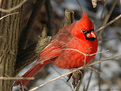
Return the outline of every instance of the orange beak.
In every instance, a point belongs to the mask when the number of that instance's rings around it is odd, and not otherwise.
[[[91,33],[87,33],[86,37],[87,35],[87,38],[96,38],[96,33],[95,35],[94,31],[89,32]]]

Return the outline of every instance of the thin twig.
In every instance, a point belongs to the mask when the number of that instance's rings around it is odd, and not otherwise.
[[[61,78],[70,74],[78,70],[74,70],[72,71],[71,71],[67,73],[61,75],[57,77],[46,82],[42,84],[37,87],[34,88],[28,91],[33,91],[49,83]],[[79,68],[82,69],[84,67]]]
[[[68,82],[64,80],[67,80],[65,76],[64,79],[61,79],[72,89],[73,89],[71,85],[67,83]],[[55,68],[52,64],[52,68],[60,75],[63,75]]]
[[[7,14],[1,17],[0,20],[1,20],[9,16],[16,14],[20,13],[19,12],[15,12],[13,13]]]
[[[0,77],[0,80],[19,80],[17,79],[21,80],[26,79],[30,80],[34,80],[34,77]]]
[[[90,66],[91,66],[95,64],[99,63],[103,61],[109,60],[117,58],[121,58],[121,55],[116,55],[118,56],[107,57],[109,58],[102,59],[98,61],[96,61],[90,64],[87,65]]]
[[[23,5],[27,0],[24,0],[19,3],[19,4],[12,8],[6,9],[4,9],[0,8],[0,11],[3,12],[7,13],[12,12],[12,11],[17,9]]]
[[[92,77],[93,71],[91,71],[89,79],[86,87],[85,90],[88,91],[89,85]]]
[[[82,11],[83,11],[80,3],[79,0],[76,0],[76,1],[78,4],[81,10]]]
[[[89,69],[96,72],[96,73],[101,74],[101,72],[100,72],[95,68],[90,66],[90,67],[87,68]]]
[[[119,0],[115,0],[109,12],[106,16],[104,20],[103,25],[105,25],[108,21],[116,5],[118,1]]]
[[[84,53],[76,49],[70,48],[65,48],[60,50],[72,50],[84,55],[89,56],[91,56],[102,53],[109,52],[109,50],[107,50],[100,52],[89,54]]]
[[[110,57],[97,61],[93,62],[94,63],[87,64],[81,67],[76,69],[64,74],[50,80],[40,85],[39,86],[29,90],[30,91],[34,91],[39,88],[43,86],[56,80],[68,75],[78,70],[84,69],[88,68],[88,67],[101,62],[109,60],[116,58],[121,58],[121,55],[119,55]]]
[[[108,26],[116,21],[121,18],[121,14],[119,15],[108,23],[96,30],[96,32],[102,31],[101,30],[106,28]]]
[[[114,2],[113,0],[113,4],[109,12],[106,16],[103,22],[103,26],[104,24],[105,26],[108,21],[116,5],[118,1],[119,0],[115,0]],[[99,91],[101,91],[101,78],[99,73],[98,75],[98,79]],[[102,32],[103,34],[104,29],[103,29],[101,30],[100,31],[98,35],[98,40],[99,38],[100,40],[101,34],[103,38]],[[100,51],[102,51],[103,46],[103,42],[102,40],[101,45]],[[101,73],[101,63],[99,63],[99,70]],[[102,56],[102,54],[100,54],[99,59],[100,60]],[[106,7],[106,2],[105,5]],[[102,14],[103,14],[103,13],[102,12]]]
[[[112,7],[109,12],[106,16],[104,20],[103,25],[105,25],[108,21],[116,5],[118,1],[119,0],[115,0],[112,6]],[[104,30],[103,28],[102,31],[101,29],[98,35],[99,39],[101,35]]]
[[[87,67],[89,68],[88,71],[89,69],[96,72],[97,73],[102,75],[103,77],[103,79],[100,79],[106,82],[111,88],[112,86],[112,84],[106,77],[103,73],[98,71],[97,69],[90,66],[91,67]],[[86,88],[86,90],[84,91],[88,91],[88,88]],[[90,84],[88,84],[87,87],[89,87],[88,85]],[[89,80],[90,80],[90,79],[89,78]]]

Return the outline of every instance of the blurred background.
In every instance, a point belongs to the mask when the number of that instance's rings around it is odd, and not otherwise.
[[[121,54],[121,18],[116,21],[112,24],[111,24],[102,31],[102,33],[96,29],[100,29],[99,28],[112,20],[121,14],[121,0],[78,0],[80,4],[83,9],[87,14],[94,24],[96,33],[99,41],[99,45],[98,50],[99,51],[109,50],[109,52],[98,54],[96,56],[94,60],[92,61],[95,61],[109,57],[114,56]],[[36,90],[37,91],[87,91],[121,91],[121,58],[115,58],[117,59],[113,59],[97,64],[96,63],[93,67],[100,72],[95,72],[94,70],[90,70],[90,69],[86,71],[83,80],[82,78],[82,83],[80,84],[78,89],[74,89],[72,85],[72,80],[66,83],[67,77],[64,77],[48,84]],[[42,31],[43,27],[46,27],[47,32],[47,36],[54,36],[59,30],[61,28],[64,26],[65,11],[66,9],[75,11],[74,12],[74,21],[80,20],[81,16],[81,12],[80,7],[77,1],[77,0],[38,0],[44,2],[45,1],[47,2],[41,4],[40,8],[38,8],[38,13],[32,25],[31,30],[31,37],[29,37],[29,42],[28,46],[38,41],[39,39],[42,35]],[[61,69],[57,67],[52,64],[47,64],[35,77],[36,79],[28,84],[27,85],[27,89],[32,89],[32,88],[40,85],[41,84],[69,71],[65,69]],[[23,6],[22,16],[21,21],[21,33],[26,26],[26,25],[29,21],[29,19],[36,5],[37,0],[28,0]],[[21,71],[22,72],[16,76],[19,76],[23,74],[30,68],[32,64],[31,64]],[[97,6],[93,9],[92,1],[98,1]],[[19,86],[13,88],[13,91],[17,91],[20,89]]]

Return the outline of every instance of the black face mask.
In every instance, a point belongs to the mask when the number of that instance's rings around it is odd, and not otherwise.
[[[86,39],[92,41],[94,41],[96,38],[91,37],[93,38],[88,38],[87,35],[89,33],[92,31],[94,31],[94,29],[92,29],[89,31],[82,30],[82,31],[84,34]]]

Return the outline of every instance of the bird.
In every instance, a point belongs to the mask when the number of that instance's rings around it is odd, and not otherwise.
[[[40,71],[42,67],[49,63],[53,62],[57,67],[64,69],[72,69],[77,68],[89,63],[95,56],[97,51],[98,45],[98,40],[96,35],[94,31],[94,26],[92,22],[88,16],[83,10],[82,12],[82,16],[80,20],[72,23],[72,24],[66,26],[59,30],[58,32],[53,39],[39,54],[38,58],[36,62],[22,77],[33,77]],[[22,80],[19,79],[13,84],[14,86],[19,85],[25,86],[30,80],[26,79],[22,79]],[[86,56],[86,60],[84,54],[95,54],[91,56]]]

